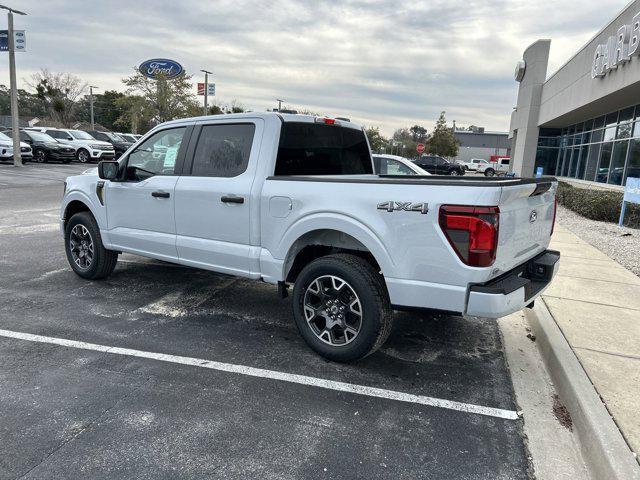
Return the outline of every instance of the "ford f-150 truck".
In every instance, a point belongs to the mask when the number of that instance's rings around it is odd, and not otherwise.
[[[497,179],[478,177],[375,175],[368,143],[363,129],[345,120],[269,112],[204,117],[172,121],[157,126],[116,161],[102,161],[96,170],[67,178],[60,219],[68,261],[76,274],[88,279],[104,278],[113,271],[121,251],[274,284],[283,298],[292,285],[293,315],[301,336],[318,353],[335,361],[351,361],[364,357],[381,346],[390,332],[393,309],[411,308],[436,309],[465,315],[497,318],[529,306],[551,281],[558,267],[559,253],[547,250],[555,219],[555,195],[557,184],[555,178]]]

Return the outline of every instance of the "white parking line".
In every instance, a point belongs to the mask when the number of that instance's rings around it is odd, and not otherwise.
[[[255,377],[282,381],[360,395],[417,404],[447,409],[510,420],[515,420],[519,418],[515,411],[476,405],[419,395],[342,382],[307,376],[214,361],[203,359],[151,352],[96,344],[60,338],[37,335],[26,333],[0,329],[0,337],[3,337],[80,349],[102,352],[112,354],[142,358],[226,372]]]
[[[23,226],[19,225],[1,226],[0,229],[0,235],[5,234],[26,234],[44,232],[54,231],[60,228],[59,223],[50,223],[46,224],[42,224],[30,225]]]

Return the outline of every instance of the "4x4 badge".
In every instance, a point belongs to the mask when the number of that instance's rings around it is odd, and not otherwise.
[[[418,212],[422,214],[427,214],[429,210],[428,207],[428,203],[397,202],[395,201],[389,201],[385,202],[382,202],[377,205],[377,209],[384,210],[388,212],[399,211],[403,211]]]

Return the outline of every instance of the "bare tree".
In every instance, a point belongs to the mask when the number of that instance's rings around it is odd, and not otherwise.
[[[36,95],[42,106],[51,120],[61,123],[66,126],[70,126],[75,120],[75,115],[77,110],[80,97],[87,91],[88,84],[78,77],[68,73],[53,73],[46,69],[43,69],[32,75],[31,79],[25,83],[36,91]]]

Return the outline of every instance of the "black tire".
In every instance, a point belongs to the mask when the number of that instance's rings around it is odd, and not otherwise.
[[[39,163],[45,163],[48,161],[47,157],[47,153],[43,150],[42,149],[38,149],[34,151],[33,156],[33,161]]]
[[[85,149],[79,149],[77,152],[76,157],[77,155],[77,160],[81,163],[88,163],[91,159],[90,153]]]
[[[117,262],[118,256],[117,252],[105,249],[102,242],[98,225],[91,213],[87,212],[81,212],[72,216],[65,228],[65,234],[64,238],[66,255],[69,263],[74,272],[82,278],[94,280],[105,278],[111,274],[115,268]],[[77,225],[79,231],[84,227],[88,233],[89,238],[93,245],[93,249],[90,262],[85,262],[84,267],[80,258],[80,254],[72,252],[71,241],[72,233]],[[81,264],[75,262],[78,258]]]
[[[349,362],[361,359],[374,352],[383,345],[391,331],[393,313],[382,275],[367,261],[357,256],[346,254],[334,254],[317,259],[305,266],[296,280],[293,291],[293,309],[296,325],[302,337],[315,352],[328,359],[339,362]],[[351,292],[355,293],[360,307],[360,320],[358,333],[345,345],[331,345],[321,339],[305,316],[305,296],[315,281],[328,276],[334,276],[347,283]],[[320,316],[315,317],[321,321]]]
[[[457,176],[461,175],[460,171],[457,169],[454,168],[449,171],[449,175],[456,176]]]
[[[488,177],[493,177],[495,174],[495,170],[493,168],[489,168],[485,170],[484,175]]]

